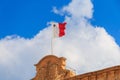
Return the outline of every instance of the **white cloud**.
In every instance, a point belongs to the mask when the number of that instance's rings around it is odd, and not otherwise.
[[[72,0],[69,4],[63,7],[62,9],[58,10],[54,8],[53,12],[54,11],[59,14],[65,14],[65,20],[67,24],[66,36],[61,38],[55,39],[54,47],[54,51],[55,55],[59,56],[63,56],[67,58],[67,66],[71,67],[74,69],[76,69],[77,73],[83,73],[108,67],[120,64],[120,48],[116,43],[113,37],[109,35],[103,27],[99,27],[97,26],[95,27],[90,24],[88,20],[92,18],[93,10],[93,5],[90,0]],[[50,53],[51,32],[51,28],[49,27],[48,27],[43,30],[39,32],[36,36],[31,39],[25,39],[17,36],[15,37],[9,36],[1,40],[0,41],[0,74],[5,75],[7,76],[3,78],[0,78],[0,79],[9,80],[27,80],[35,76],[35,68],[33,65],[38,62],[41,58]]]
[[[92,5],[91,0],[72,0],[71,3],[69,3],[66,7],[65,5],[62,9],[58,10],[56,9],[58,8],[54,7],[53,10],[56,14],[61,14],[61,15],[65,14],[66,16],[66,14],[72,16],[74,17],[72,18],[84,18],[82,17],[88,18],[92,18],[93,12],[93,3]]]

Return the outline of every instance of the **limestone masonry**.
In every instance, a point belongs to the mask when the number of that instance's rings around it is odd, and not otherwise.
[[[31,80],[120,80],[120,66],[116,66],[109,68],[93,72],[85,73],[87,74],[77,75],[72,71],[65,68],[66,64],[66,58],[62,57],[59,57],[59,58],[53,55],[49,55],[47,56],[46,56],[36,64],[35,63],[36,69],[36,76]]]

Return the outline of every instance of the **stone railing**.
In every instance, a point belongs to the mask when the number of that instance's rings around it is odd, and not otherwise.
[[[120,66],[113,66],[115,67],[107,68],[102,70],[94,71],[96,72],[91,72],[84,74],[75,76],[70,78],[64,79],[65,80],[120,80]]]

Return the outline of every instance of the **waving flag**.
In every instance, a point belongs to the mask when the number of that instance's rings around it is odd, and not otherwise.
[[[53,31],[53,37],[61,37],[65,35],[65,31],[66,27],[64,26],[66,26],[66,22],[62,23],[54,23],[56,22],[52,23]]]
[[[53,34],[51,40],[51,53],[53,56],[54,50],[54,41],[55,43],[54,38],[60,37],[63,37],[65,35],[65,31],[66,27],[64,26],[66,26],[66,22],[62,23],[60,23],[53,22],[51,23],[52,27],[53,32],[52,30]]]

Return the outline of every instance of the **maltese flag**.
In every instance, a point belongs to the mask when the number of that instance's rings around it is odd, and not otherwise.
[[[53,22],[52,24],[53,32],[53,36],[54,38],[59,37],[61,37],[65,35],[66,23],[67,22],[61,23],[57,23]]]

